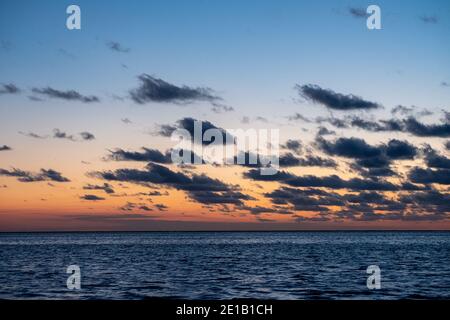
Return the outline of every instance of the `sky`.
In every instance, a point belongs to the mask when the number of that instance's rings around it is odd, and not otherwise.
[[[135,230],[233,230],[450,229],[450,157],[450,3],[446,1],[234,1],[99,1],[19,1],[1,0],[0,5],[0,231]],[[280,168],[275,176],[261,176],[259,165],[219,164],[176,165],[168,155],[177,145],[169,136],[176,129],[187,129],[197,119],[225,133],[235,129],[279,130]],[[81,8],[81,30],[68,30],[66,8],[73,3]],[[373,3],[381,8],[381,30],[368,30],[366,8]]]

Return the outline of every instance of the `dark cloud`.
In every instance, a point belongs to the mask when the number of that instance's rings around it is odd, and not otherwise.
[[[155,204],[155,207],[160,211],[167,211],[168,208],[169,207],[163,204]]]
[[[106,158],[110,160],[121,161],[133,161],[154,162],[164,164],[171,163],[171,159],[170,154],[163,154],[158,150],[154,149],[142,148],[143,152],[138,152],[126,151],[122,149],[117,149],[113,151],[109,151],[110,155]]]
[[[287,120],[293,121],[297,121],[299,120],[309,123],[311,122],[311,120],[304,116],[298,113],[295,113],[294,115],[286,117],[289,119]]]
[[[450,158],[448,158],[440,154],[429,146],[427,146],[424,151],[425,155],[425,161],[428,167],[435,168],[446,169],[450,169]]]
[[[406,141],[402,141],[395,139],[391,139],[388,143],[385,149],[385,152],[387,156],[391,159],[414,159],[417,153],[417,148],[411,144]]]
[[[435,15],[423,15],[419,17],[422,22],[429,24],[437,24],[438,22],[438,17]]]
[[[140,81],[140,87],[130,91],[130,95],[133,101],[137,103],[142,104],[149,102],[171,103],[175,103],[179,104],[184,103],[191,103],[195,101],[205,101],[215,103],[223,99],[219,98],[210,88],[194,88],[186,86],[179,87],[164,81],[164,80],[156,78],[146,74],[142,74],[138,78]]]
[[[281,148],[290,150],[298,154],[300,154],[302,150],[302,144],[300,140],[296,140],[288,139],[284,145],[281,145]]]
[[[123,206],[119,208],[119,209],[123,211],[132,211],[137,210],[150,212],[148,211],[153,211],[153,209],[152,209],[145,204],[140,203],[136,203],[128,202]]]
[[[151,162],[163,164],[168,164],[172,163],[172,152],[182,160],[185,157],[189,157],[189,164],[204,164],[205,162],[202,158],[190,150],[176,149],[167,150],[164,154],[156,149],[150,149],[144,147],[142,152],[128,151],[119,148],[110,152],[109,150],[110,154],[104,160],[123,161],[130,161]]]
[[[316,143],[319,148],[326,153],[333,156],[338,156],[357,159],[364,158],[376,157],[382,154],[380,148],[372,146],[366,143],[363,139],[357,138],[340,138],[332,142],[326,140],[320,137],[316,137]]]
[[[198,202],[206,205],[215,204],[229,204],[242,205],[242,200],[253,200],[253,198],[238,191],[227,190],[227,191],[216,192],[214,191],[198,191],[190,192],[191,198]]]
[[[102,190],[108,194],[112,194],[115,193],[115,192],[113,188],[110,184],[106,183],[102,184],[104,185],[98,185],[88,184],[82,188],[85,190]]]
[[[71,141],[75,141],[76,140],[73,135],[70,135],[65,132],[61,131],[61,130],[56,128],[54,131],[53,137],[59,139],[66,139]]]
[[[234,108],[230,106],[214,103],[212,108],[210,109],[215,113],[219,113],[230,112],[234,111]]]
[[[80,135],[83,140],[87,140],[87,141],[91,140],[95,140],[95,136],[92,133],[88,132],[81,132]]]
[[[331,135],[335,135],[336,133],[335,131],[331,130],[328,129],[328,128],[321,126],[320,125],[318,132],[317,131],[317,136]]]
[[[202,138],[206,131],[211,129],[217,131],[221,135],[223,143],[224,144],[230,143],[231,144],[235,142],[235,137],[234,137],[224,129],[216,126],[208,121],[201,121],[190,117],[186,117],[181,119],[177,121],[175,125],[161,125],[157,133],[161,136],[170,137],[176,129],[183,129],[187,131],[190,135],[193,140],[195,137],[195,128],[197,123],[198,127],[201,123],[201,131],[199,127],[199,128]],[[208,145],[214,142],[215,136],[212,141],[195,141],[196,143],[200,142],[205,145]]]
[[[445,148],[448,150],[450,150],[450,139],[448,142],[447,140],[444,144]]]
[[[333,175],[321,177],[309,175],[299,176],[280,170],[274,175],[261,175],[260,171],[256,169],[252,169],[244,173],[244,177],[258,181],[276,181],[294,187],[321,187],[333,189],[369,190],[394,191],[398,190],[399,187],[387,181],[376,179],[366,179],[354,178],[347,180],[345,180],[336,175]]]
[[[282,187],[264,195],[275,204],[280,205],[291,205],[293,210],[322,212],[330,210],[326,206],[342,206],[344,203],[339,195],[332,193],[322,192],[319,190],[315,190],[311,189],[307,190],[296,189],[287,187]]]
[[[325,122],[329,123],[334,126],[338,128],[342,128],[342,129],[350,127],[346,120],[333,117],[317,117],[315,120],[316,123],[321,124]]]
[[[61,173],[51,169],[45,170],[47,169],[41,169],[39,173],[34,173],[14,168],[12,170],[0,169],[0,175],[14,177],[16,177],[18,181],[23,182],[37,182],[44,181],[65,182],[69,182],[70,180],[62,176]]]
[[[381,144],[377,146],[373,146],[366,143],[363,139],[351,137],[352,138],[339,138],[334,141],[328,141],[320,137],[316,137],[316,143],[319,148],[326,153],[333,156],[338,156],[357,159],[359,164],[365,167],[380,167],[388,165],[391,160],[412,159],[417,155],[417,148],[406,141],[403,141],[395,139],[390,140],[387,145]]]
[[[411,169],[408,175],[411,182],[417,183],[428,184],[432,183],[448,185],[450,184],[450,169],[437,169],[435,170],[428,168],[425,169],[416,167]]]
[[[70,101],[79,101],[85,103],[89,103],[98,102],[101,100],[96,96],[85,96],[74,90],[61,91],[61,90],[54,89],[50,87],[45,87],[47,88],[34,88],[31,90],[35,93],[40,94],[46,96],[50,98],[56,98],[65,100]]]
[[[81,196],[80,199],[90,201],[100,201],[105,200],[105,198],[90,194],[88,194]]]
[[[413,107],[410,107],[399,105],[393,108],[392,107],[391,113],[394,115],[400,114],[406,116],[406,115],[410,115],[413,113],[414,109]]]
[[[296,84],[296,89],[298,90],[300,95],[306,99],[314,102],[315,103],[319,103],[331,109],[340,110],[362,110],[375,109],[380,107],[380,105],[376,103],[365,100],[360,97],[351,94],[347,95],[337,93],[329,89],[324,89],[316,85],[309,84],[301,86]]]
[[[39,139],[44,139],[48,138],[48,136],[44,136],[31,132],[25,132],[19,131],[19,134],[29,137]]]
[[[405,127],[405,131],[406,131],[417,136],[427,137],[446,137],[450,136],[450,122],[439,124],[431,124],[427,125],[419,122],[414,118],[411,117],[404,121]]]
[[[349,117],[345,119],[329,118],[316,118],[317,123],[327,122],[338,128],[345,128],[354,127],[374,132],[393,131],[409,133],[416,136],[427,137],[446,137],[450,136],[450,123],[446,118],[441,124],[427,124],[420,122],[414,117],[411,116],[406,119],[395,119],[372,121],[374,120],[367,120],[357,117]]]
[[[354,7],[350,7],[348,10],[351,16],[355,17],[356,18],[366,18],[368,15],[365,9],[364,8]]]
[[[99,178],[111,181],[118,181],[142,184],[151,184],[162,185],[184,191],[194,200],[204,204],[219,203],[225,203],[242,204],[242,200],[250,198],[239,191],[237,186],[228,185],[217,179],[210,178],[204,174],[194,174],[189,176],[181,172],[175,172],[164,166],[150,163],[145,170],[131,169],[120,169],[113,171],[91,173],[90,175]]]
[[[0,151],[8,151],[12,150],[12,148],[6,145],[1,146],[0,144]]]
[[[292,153],[287,153],[279,156],[279,163],[280,167],[286,167],[303,166],[308,167],[312,166],[323,167],[336,167],[337,165],[335,161],[331,159],[326,159],[318,156],[308,155],[302,158],[295,157]]]
[[[127,53],[131,50],[130,49],[125,47],[121,44],[117,42],[113,41],[109,41],[111,42],[106,43],[107,46],[110,50],[123,53]]]
[[[1,84],[0,87],[0,95],[3,94],[16,94],[21,92],[21,91],[18,87],[11,83],[7,84]]]

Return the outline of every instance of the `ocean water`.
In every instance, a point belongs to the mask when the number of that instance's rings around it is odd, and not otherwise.
[[[450,299],[450,232],[147,232],[133,233],[20,233],[0,234],[0,299],[137,299],[160,298],[211,299],[255,298],[268,299]],[[69,290],[66,286],[67,275],[66,270],[68,265],[79,265],[81,272],[81,290]],[[378,265],[381,270],[381,288],[377,290],[368,290],[366,283],[368,275],[365,271],[369,265]]]

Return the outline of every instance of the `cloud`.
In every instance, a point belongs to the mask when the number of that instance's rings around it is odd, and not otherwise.
[[[6,145],[1,146],[0,144],[0,151],[8,151],[12,150],[12,148]]]
[[[53,137],[59,139],[66,139],[72,141],[76,141],[76,140],[73,135],[70,135],[65,132],[61,131],[61,130],[56,128],[54,131]]]
[[[261,175],[260,171],[256,169],[252,169],[244,173],[244,177],[250,179],[258,181],[276,181],[294,187],[321,187],[335,189],[367,190],[395,191],[399,189],[399,187],[387,181],[376,179],[366,179],[354,178],[347,180],[345,180],[336,175],[333,175],[321,177],[311,175],[299,176],[280,170],[274,175]]]
[[[335,131],[331,130],[328,129],[328,128],[321,126],[320,125],[318,132],[317,131],[317,136],[331,135],[335,135],[336,133]]]
[[[151,102],[168,103],[184,104],[196,101],[206,101],[212,103],[223,100],[215,94],[210,88],[205,88],[199,87],[195,88],[186,86],[179,87],[164,81],[164,80],[156,78],[146,74],[143,74],[138,77],[141,85],[137,88],[130,91],[130,95],[133,101],[140,104]]]
[[[70,180],[62,176],[62,174],[54,170],[50,169],[46,170],[47,169],[41,169],[39,173],[33,173],[26,171],[14,168],[12,170],[0,169],[0,176],[4,176],[17,177],[17,180],[21,182],[38,182],[43,181],[66,182],[70,182]]]
[[[296,121],[300,120],[305,122],[310,124],[311,120],[304,116],[298,113],[294,113],[296,114],[287,117],[288,120],[291,121]]]
[[[163,164],[168,164],[172,163],[172,152],[177,155],[182,159],[186,152],[190,157],[190,163],[201,164],[206,163],[203,159],[190,150],[174,149],[167,150],[164,154],[158,150],[142,147],[143,152],[127,151],[119,148],[113,151],[109,150],[110,154],[104,160],[123,161],[132,161],[151,162]]]
[[[88,132],[81,132],[80,135],[83,140],[87,140],[87,141],[91,140],[95,140],[95,136],[92,133]]]
[[[191,199],[205,204],[218,203],[227,203],[242,204],[242,200],[249,199],[249,197],[240,193],[237,186],[228,185],[217,179],[210,178],[204,174],[194,174],[189,176],[181,172],[175,172],[164,166],[152,163],[147,165],[146,170],[132,169],[118,169],[114,171],[98,172],[94,172],[89,175],[91,176],[111,181],[119,181],[140,184],[151,184],[162,185],[185,191]]]
[[[155,204],[154,206],[160,211],[167,211],[168,208],[169,207],[163,204]]]
[[[366,18],[368,15],[365,9],[364,8],[350,7],[348,10],[351,16],[355,17],[356,18]]]
[[[450,170],[446,169],[440,169],[434,170],[429,168],[425,169],[416,167],[411,169],[408,175],[411,182],[417,183],[428,184],[433,183],[446,185],[450,185]]]
[[[348,117],[344,119],[332,118],[316,118],[317,123],[327,122],[338,128],[345,128],[354,127],[374,132],[387,132],[392,131],[403,132],[422,137],[446,137],[450,136],[450,123],[448,119],[443,119],[443,122],[439,124],[427,124],[419,122],[415,117],[411,116],[405,119],[393,119],[373,121],[374,120],[366,120],[359,117]]]
[[[414,159],[414,158],[417,154],[417,148],[408,142],[406,141],[402,141],[395,139],[391,139],[388,143],[385,149],[385,152],[387,156],[391,159]]]
[[[429,24],[437,24],[439,20],[437,16],[435,15],[423,15],[418,18],[423,22]]]
[[[300,140],[296,140],[290,139],[286,141],[287,142],[283,145],[281,145],[281,148],[290,150],[298,154],[300,154],[302,150],[302,144]]]
[[[296,88],[301,96],[310,101],[321,104],[331,109],[340,110],[364,110],[380,108],[379,104],[365,100],[360,97],[351,94],[347,95],[337,93],[329,89],[324,89],[316,85],[309,84],[304,86],[296,85]]]
[[[417,136],[428,137],[426,136],[442,137],[446,137],[450,136],[450,122],[439,124],[431,124],[427,125],[419,122],[414,118],[410,117],[405,122],[405,131],[406,131]]]
[[[363,139],[351,137],[352,138],[340,138],[332,142],[326,140],[321,137],[316,138],[316,143],[319,148],[326,153],[330,155],[357,159],[364,158],[376,157],[381,155],[381,150],[378,148],[370,145],[366,143]]]
[[[325,212],[329,210],[326,206],[340,206],[344,205],[344,202],[339,195],[332,193],[322,192],[318,190],[311,189],[307,190],[303,190],[286,187],[282,187],[264,195],[274,203],[278,205],[292,205],[291,209],[305,211]]]
[[[126,202],[128,203],[121,207],[119,209],[123,211],[132,211],[136,210],[147,211],[153,211],[153,209],[152,209],[145,204],[139,203]]]
[[[391,114],[396,115],[396,114],[407,115],[411,115],[414,110],[414,108],[412,107],[410,107],[399,105],[391,109]]]
[[[425,163],[426,163],[428,167],[435,168],[446,169],[450,169],[450,158],[448,158],[440,154],[433,149],[429,146],[424,150],[425,156]]]
[[[100,201],[105,200],[105,198],[90,194],[88,194],[81,196],[80,199],[90,201]]]
[[[295,157],[292,153],[287,153],[279,156],[279,163],[280,167],[286,167],[303,166],[308,167],[312,166],[323,167],[336,167],[337,165],[335,161],[331,159],[326,159],[318,156],[308,155],[302,158]]]
[[[48,138],[48,136],[44,136],[31,132],[25,132],[19,131],[18,133],[25,136],[37,139],[44,139]]]
[[[234,108],[230,106],[214,103],[212,108],[210,109],[215,113],[219,113],[230,112],[234,111]]]
[[[219,192],[215,191],[210,191],[204,190],[206,191],[195,191],[190,193],[192,199],[198,202],[206,205],[215,204],[229,204],[242,205],[242,200],[253,200],[253,198],[238,191],[227,190]]]
[[[111,42],[107,42],[106,45],[110,50],[123,53],[127,53],[131,50],[130,49],[125,47],[121,44],[117,42],[113,41],[109,41]]]
[[[106,183],[102,184],[104,185],[98,185],[88,184],[83,187],[84,190],[102,190],[106,193],[108,194],[112,194],[115,193],[115,192],[113,188],[110,184]]]
[[[154,149],[142,148],[143,152],[136,152],[126,151],[122,149],[117,149],[113,151],[109,151],[110,155],[106,158],[110,160],[121,161],[137,161],[154,162],[158,163],[165,164],[171,163],[170,153],[163,154],[158,150]]]
[[[132,124],[133,123],[130,119],[126,118],[122,118],[121,121],[126,124]]]
[[[18,87],[11,83],[7,84],[1,84],[0,87],[0,95],[3,94],[16,94],[21,92],[21,91]]]
[[[68,134],[67,133],[56,128],[56,129],[53,130],[53,138],[60,139],[64,139],[69,140],[74,142],[78,140],[76,138],[74,135]],[[92,133],[88,132],[84,131],[86,132],[82,132],[78,135],[80,135],[81,140],[86,141],[90,141],[95,140],[95,136]],[[40,136],[36,136],[36,138],[38,137]]]
[[[172,135],[175,130],[180,129],[186,130],[190,135],[194,142],[198,143],[200,141],[194,141],[195,135],[195,130],[196,124],[200,128],[201,124],[201,136],[202,138],[207,130],[212,130],[217,131],[221,135],[223,143],[224,144],[230,143],[231,144],[235,142],[235,137],[233,136],[224,129],[218,127],[210,122],[205,120],[201,121],[190,117],[186,117],[181,119],[177,121],[175,125],[161,125],[157,133],[162,136],[169,137]],[[204,145],[208,145],[214,142],[214,140],[210,141],[203,141],[203,138],[201,142]]]
[[[45,87],[47,88],[34,88],[31,90],[35,93],[43,95],[50,98],[54,98],[61,99],[69,101],[79,101],[84,103],[88,103],[99,102],[100,100],[98,97],[93,95],[89,96],[85,96],[74,90],[61,91],[61,90],[54,89],[50,87]]]

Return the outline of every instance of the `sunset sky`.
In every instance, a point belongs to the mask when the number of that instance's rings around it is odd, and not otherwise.
[[[346,229],[450,229],[450,4],[449,0],[421,1],[218,1],[43,1],[1,0],[0,5],[0,231],[131,230],[273,230]],[[167,154],[176,144],[168,135],[177,128],[187,128],[196,119],[224,131],[231,129],[280,129],[280,169],[275,176],[261,176],[259,168],[242,165],[174,165]],[[381,7],[382,30],[367,30],[365,9],[370,3]],[[66,7],[76,3],[81,9],[81,30],[67,30],[66,25]]]

